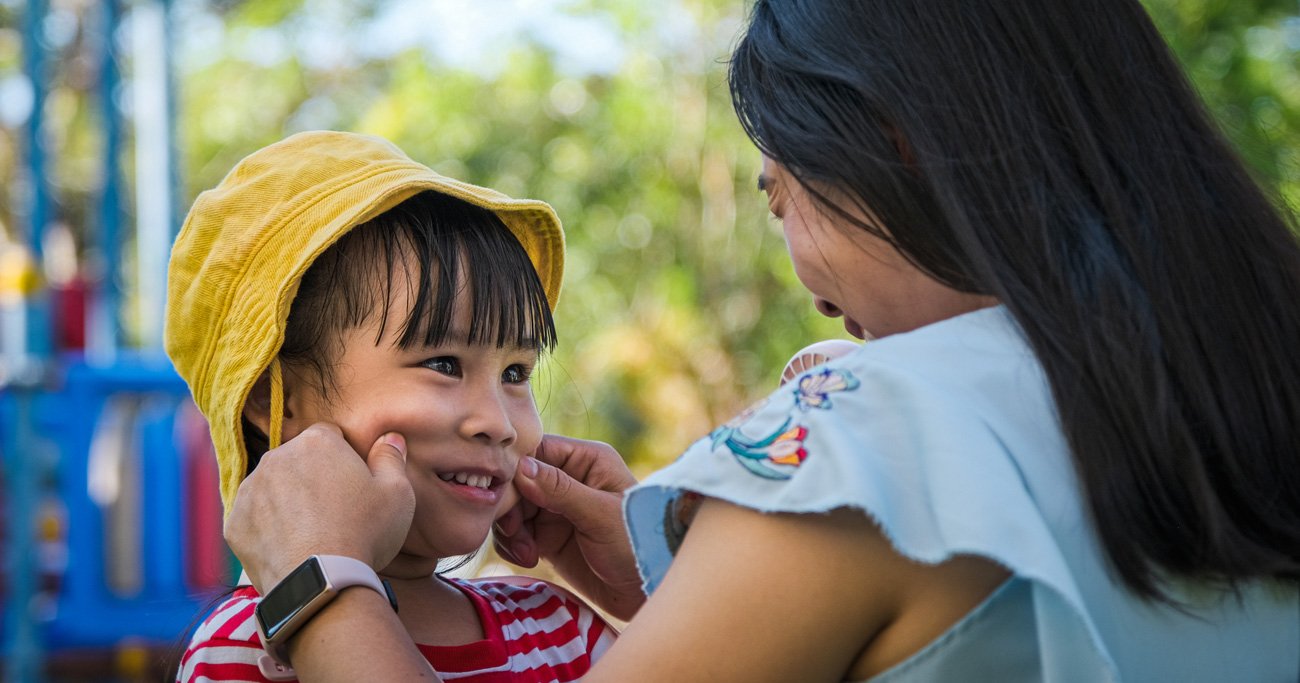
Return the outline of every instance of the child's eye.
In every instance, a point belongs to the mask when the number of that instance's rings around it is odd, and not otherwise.
[[[526,383],[531,376],[532,368],[526,365],[520,364],[512,364],[503,371],[502,378],[505,383],[512,384],[519,384]]]
[[[438,373],[458,378],[461,374],[461,369],[459,361],[455,357],[447,356],[439,356],[423,361],[421,365]]]

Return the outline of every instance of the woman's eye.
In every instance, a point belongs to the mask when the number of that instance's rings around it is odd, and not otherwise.
[[[502,376],[503,381],[509,384],[520,384],[525,383],[530,379],[532,368],[528,366],[520,364],[512,364],[503,371]]]
[[[456,377],[460,377],[461,371],[459,362],[456,358],[448,356],[441,356],[428,359],[422,363],[423,366],[441,374]]]

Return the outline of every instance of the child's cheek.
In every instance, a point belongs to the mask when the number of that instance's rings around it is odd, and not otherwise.
[[[496,512],[496,519],[499,519],[514,507],[519,501],[520,497],[516,488],[513,480],[506,484],[502,491],[502,498],[498,505]]]

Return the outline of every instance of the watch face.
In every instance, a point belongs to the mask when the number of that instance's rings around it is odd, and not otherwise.
[[[316,558],[312,557],[297,568],[266,595],[262,599],[256,611],[263,634],[269,639],[274,639],[278,632],[315,597],[321,594],[326,588],[325,578],[319,562]]]

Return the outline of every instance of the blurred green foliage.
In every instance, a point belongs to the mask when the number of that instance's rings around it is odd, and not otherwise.
[[[843,335],[838,323],[817,317],[788,264],[780,234],[754,185],[760,159],[734,120],[725,83],[725,57],[742,23],[747,3],[736,0],[602,0],[454,3],[270,0],[174,1],[183,202],[215,183],[244,155],[299,129],[332,128],[380,134],[447,175],[552,203],[565,222],[569,245],[565,289],[557,314],[562,346],[544,368],[536,392],[550,430],[609,441],[642,470],[665,463],[697,437],[773,386],[785,358],[812,339]],[[1253,166],[1293,206],[1300,206],[1300,8],[1294,0],[1148,0],[1147,5],[1219,119]],[[61,217],[83,234],[98,183],[98,104],[93,97],[94,3],[54,2],[81,21],[76,35],[59,47],[63,57],[50,102]],[[0,80],[20,69],[15,2],[0,3]],[[0,138],[0,183],[14,188],[18,131],[8,123]],[[480,21],[447,22],[448,16],[417,9],[420,5],[453,5]],[[15,226],[15,190],[0,198],[0,221]]]

